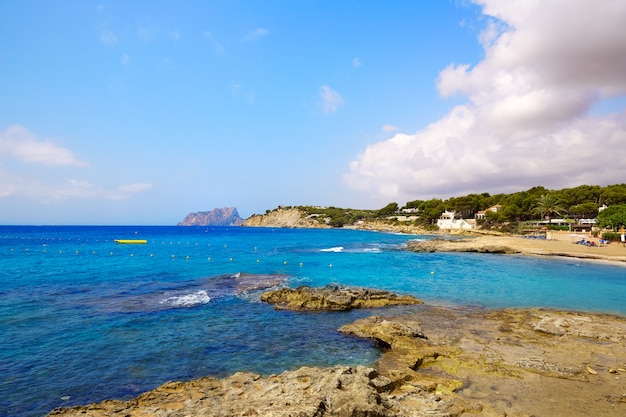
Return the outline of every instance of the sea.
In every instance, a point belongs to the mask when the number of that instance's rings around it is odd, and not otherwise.
[[[412,307],[342,312],[295,312],[280,310],[259,301],[261,292],[271,287],[351,285],[389,290],[423,299],[427,304],[467,308],[540,307],[608,313],[626,316],[626,267],[573,259],[468,253],[414,253],[406,250],[407,241],[433,239],[427,236],[338,229],[302,229],[223,227],[113,226],[0,226],[0,416],[22,417],[43,416],[55,408],[97,402],[107,399],[129,399],[169,381],[182,381],[207,376],[223,377],[242,370],[268,375],[305,366],[370,365],[381,355],[372,342],[340,334],[336,329],[363,316],[408,313]],[[147,244],[117,244],[115,239],[145,239]]]

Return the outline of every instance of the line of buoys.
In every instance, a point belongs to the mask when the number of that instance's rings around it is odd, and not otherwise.
[[[74,250],[74,255],[89,254],[96,255],[99,253],[95,250],[87,251]],[[188,255],[181,256],[182,255],[171,254],[171,259],[173,260],[180,256],[183,257],[186,261],[190,261],[192,258],[192,256]],[[159,256],[149,252],[148,256],[151,258],[158,258]],[[281,264],[285,266],[289,264],[289,260],[283,260]],[[228,258],[228,262],[233,262],[236,260],[232,256]],[[304,267],[304,262],[298,262],[297,264],[300,268]],[[135,257],[135,253],[127,253],[126,256]],[[206,258],[207,262],[210,262],[214,259],[210,256]],[[110,251],[108,256],[113,256],[117,253]],[[258,264],[262,261],[258,258],[253,261]],[[62,255],[64,252],[63,250],[59,250],[58,254]],[[42,249],[42,253],[47,253],[47,249]],[[29,248],[23,249],[27,252],[31,252]],[[331,269],[334,265],[330,262],[329,266]],[[10,251],[14,252],[14,248],[10,248]],[[430,273],[434,275],[434,271]],[[143,255],[138,255],[139,258]],[[121,255],[118,252],[117,255]],[[253,248],[256,250],[256,247]]]

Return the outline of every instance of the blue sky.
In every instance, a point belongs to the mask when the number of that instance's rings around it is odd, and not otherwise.
[[[282,205],[319,205],[378,209],[389,203],[484,192],[513,192],[539,185],[558,188],[587,184],[605,185],[624,182],[626,175],[626,4],[621,0],[597,2],[588,0],[527,2],[477,1],[173,1],[23,1],[0,1],[0,213],[0,224],[175,224],[189,212],[236,205],[243,218]]]

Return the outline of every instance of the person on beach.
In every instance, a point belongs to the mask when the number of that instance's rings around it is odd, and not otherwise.
[[[626,234],[622,233],[621,236],[621,242],[623,247],[626,247]]]

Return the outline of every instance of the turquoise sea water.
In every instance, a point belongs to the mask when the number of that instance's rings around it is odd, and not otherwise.
[[[0,416],[42,416],[56,407],[100,401],[106,398],[127,399],[170,380],[186,380],[206,375],[224,376],[240,370],[268,374],[307,365],[370,364],[379,354],[370,342],[341,335],[335,330],[343,324],[371,314],[389,314],[395,310],[359,311],[344,313],[298,313],[277,310],[258,301],[259,290],[241,288],[241,283],[255,283],[317,286],[335,283],[374,287],[413,295],[430,303],[466,305],[489,308],[538,306],[626,314],[626,271],[625,267],[572,260],[479,254],[429,254],[404,251],[407,240],[431,238],[351,230],[303,230],[263,228],[127,227],[0,227]],[[117,245],[113,239],[147,239],[147,245]]]

